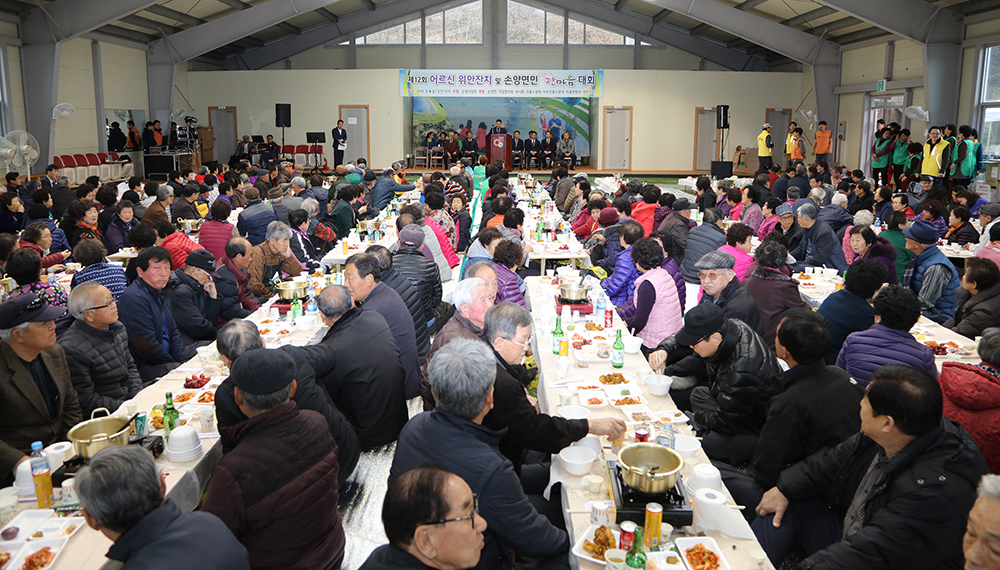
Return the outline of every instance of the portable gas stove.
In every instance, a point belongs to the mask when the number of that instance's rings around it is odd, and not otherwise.
[[[627,486],[624,482],[620,472],[621,468],[617,459],[607,461],[616,513],[616,524],[628,520],[641,525],[645,524],[645,510],[646,504],[652,502],[659,503],[663,508],[663,521],[668,523],[678,528],[692,524],[693,518],[693,509],[686,492],[680,474],[677,478],[677,482],[673,488],[664,493],[658,494],[648,494],[637,491]]]
[[[274,302],[271,306],[279,309],[279,313],[283,315],[289,312],[291,308],[291,302]],[[302,306],[303,315],[305,313],[308,303],[308,299],[300,299]]]
[[[556,309],[557,313],[561,313],[562,307],[565,306],[569,306],[571,311],[576,311],[582,314],[591,314],[594,312],[594,308],[592,304],[586,301],[575,301],[567,300],[556,294],[555,297]]]
[[[63,465],[58,469],[52,473],[53,485],[60,486],[64,480],[74,476],[83,467],[89,463],[89,459],[75,454],[74,456],[64,461]],[[164,450],[164,438],[159,435],[150,435],[139,437],[131,437],[129,445],[139,445],[147,449],[154,457],[158,457]]]

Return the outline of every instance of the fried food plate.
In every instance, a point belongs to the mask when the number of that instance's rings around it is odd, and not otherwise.
[[[681,558],[686,566],[690,570],[731,570],[731,567],[723,555],[722,550],[714,538],[708,537],[682,537],[676,539],[675,543],[681,554]],[[701,545],[706,549],[718,556],[718,561],[717,565],[696,566],[689,558],[688,550],[697,546]]]
[[[64,549],[70,537],[61,537],[59,538],[37,540],[26,542],[17,554],[13,555],[7,565],[2,570],[38,570],[51,567],[55,562]],[[27,563],[30,558],[31,562]]]
[[[586,532],[580,537],[571,550],[572,553],[579,558],[591,561],[602,566],[606,565],[605,561],[594,558],[592,554],[588,552],[583,548],[586,541],[594,541],[596,531],[600,527],[597,525],[590,525]],[[614,544],[611,548],[616,548],[619,543],[619,531],[610,529],[614,539]]]

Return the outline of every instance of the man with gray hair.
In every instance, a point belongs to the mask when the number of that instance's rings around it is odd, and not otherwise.
[[[152,570],[171,570],[175,568],[192,567],[208,570],[250,570],[250,565],[246,548],[240,544],[222,521],[208,512],[183,512],[172,499],[164,499],[165,483],[150,452],[138,445],[107,447],[99,451],[75,474],[76,489],[86,523],[114,542],[106,557],[124,564],[124,568],[140,568]]]
[[[483,426],[483,420],[493,407],[496,361],[488,345],[481,341],[462,338],[454,340],[436,353],[429,362],[428,373],[437,404],[435,410],[417,415],[407,423],[400,435],[390,472],[390,481],[414,465],[427,462],[440,464],[466,481],[479,499],[479,513],[487,522],[482,553],[476,570],[488,570],[511,567],[514,551],[520,564],[535,559],[546,559],[545,563],[564,566],[570,543],[566,531],[556,527],[536,510],[526,495],[512,464],[496,450],[503,434]]]
[[[236,447],[215,465],[207,486],[201,510],[218,516],[248,550],[251,566],[256,569],[339,569],[343,558],[346,540],[338,505],[338,446],[328,430],[325,419],[317,412],[299,409],[291,397],[297,389],[295,359],[285,352],[260,348],[243,353],[231,366],[235,400],[240,409],[249,419],[223,430],[236,441]]]
[[[840,193],[834,193],[830,204],[821,207],[817,215],[817,219],[826,223],[835,234],[842,235],[842,229],[849,225],[853,225],[853,217],[848,210],[848,197]]]
[[[128,347],[128,336],[124,325],[118,321],[118,310],[114,296],[107,288],[95,281],[87,281],[73,288],[69,296],[68,308],[75,321],[60,339],[60,344],[65,351],[71,379],[78,396],[83,415],[89,418],[93,411],[102,407],[114,412],[125,401],[135,396],[142,388],[142,380]]]
[[[329,328],[319,345],[330,351],[336,364],[335,368],[319,377],[330,397],[355,428],[363,450],[367,451],[395,441],[408,418],[404,385],[405,371],[401,363],[400,354],[388,324],[378,312],[360,309],[352,304],[350,294],[344,285],[328,285],[315,299],[321,319]]]
[[[476,277],[468,277],[457,284],[453,292],[452,299],[455,309],[454,314],[436,335],[433,342],[421,367],[421,393],[425,412],[434,408],[434,396],[431,390],[428,374],[428,364],[434,354],[449,343],[457,339],[484,340],[485,313],[493,304],[488,287],[483,280]]]
[[[307,182],[303,176],[296,176],[291,179],[289,189],[292,194],[283,196],[281,204],[286,207],[291,211],[303,208],[302,204],[305,197],[300,195],[308,188]]]
[[[292,235],[290,228],[282,222],[275,220],[268,224],[264,242],[254,247],[251,252],[251,260],[247,267],[248,281],[251,292],[258,300],[263,301],[275,295],[276,291],[273,281],[283,273],[293,277],[299,275],[302,271],[302,266],[294,256],[290,248],[290,242]]]
[[[485,341],[492,346],[496,364],[496,378],[494,388],[494,406],[483,420],[483,425],[493,430],[505,432],[500,441],[499,450],[512,463],[528,494],[541,494],[548,482],[549,462],[525,465],[522,473],[522,460],[526,449],[543,453],[546,459],[590,433],[607,436],[611,440],[622,439],[627,428],[624,421],[617,418],[603,418],[572,420],[540,413],[525,390],[523,369],[520,365],[524,358],[531,339],[531,315],[524,307],[510,302],[503,302],[490,308],[485,315]],[[526,469],[529,467],[541,467],[541,469]]]
[[[150,193],[147,189],[147,193],[151,196],[155,195],[155,200],[148,205],[142,217],[141,222],[151,227],[160,221],[170,221],[170,207],[174,198],[174,192],[172,187],[164,184],[157,187],[155,193]]]
[[[478,261],[466,268],[466,275],[470,277],[477,277],[483,280],[489,289],[489,300],[491,304],[495,304],[498,290],[498,281],[495,267],[490,261]]]
[[[339,482],[343,485],[356,466],[360,455],[359,439],[353,427],[322,386],[322,378],[334,372],[335,366],[339,365],[332,350],[322,344],[301,347],[283,346],[275,350],[291,357],[294,364],[297,387],[291,398],[300,409],[317,411],[326,419],[330,432],[338,446]],[[231,368],[234,361],[247,352],[264,347],[264,342],[255,324],[248,320],[233,320],[220,329],[216,343],[222,362]],[[215,391],[215,405],[223,453],[229,453],[237,444],[225,429],[249,419],[235,401],[235,387],[239,379],[234,372]]]
[[[982,477],[978,489],[978,498],[969,514],[963,545],[963,551],[967,570],[1000,570],[1000,510],[1000,475],[987,474]]]
[[[798,224],[802,229],[802,238],[797,247],[790,252],[791,256],[798,261],[793,265],[793,270],[800,271],[807,267],[822,267],[835,268],[839,271],[844,271],[848,268],[840,242],[831,228],[823,221],[818,219],[818,210],[814,204],[805,204],[796,212]]]

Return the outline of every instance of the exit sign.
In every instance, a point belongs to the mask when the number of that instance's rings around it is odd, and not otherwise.
[[[885,79],[877,81],[877,83],[876,88],[877,92],[885,92],[886,90],[886,80],[883,80]]]

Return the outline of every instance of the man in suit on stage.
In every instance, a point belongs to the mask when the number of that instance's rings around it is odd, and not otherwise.
[[[511,149],[512,151],[512,167],[516,164],[520,168],[524,168],[524,159],[525,141],[520,139],[520,132],[516,130],[513,134]]]
[[[502,126],[502,120],[497,118],[495,126],[490,130],[489,134],[507,134],[507,129]]]
[[[529,139],[524,142],[524,153],[526,166],[530,168],[532,160],[534,160],[537,166],[541,168],[543,159],[542,148],[542,143],[537,138],[537,132],[533,130],[529,132]]]
[[[341,149],[341,145],[346,145],[347,133],[343,126],[343,120],[338,120],[336,128],[332,130],[332,135],[335,161],[334,168],[339,165],[343,164],[344,150]]]

